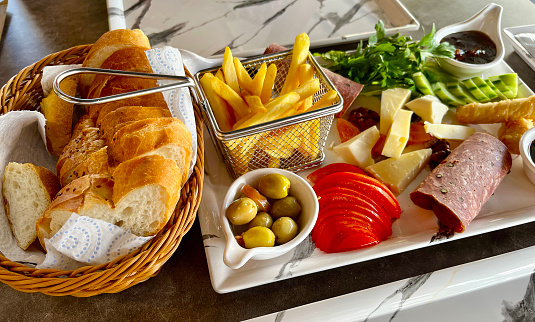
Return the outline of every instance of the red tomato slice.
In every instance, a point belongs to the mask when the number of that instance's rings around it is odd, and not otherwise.
[[[359,190],[351,189],[344,187],[334,187],[319,191],[316,196],[319,198],[325,195],[330,194],[337,193],[351,195],[361,199],[367,206],[371,208],[385,218],[390,218],[390,217],[377,201]]]
[[[340,139],[342,143],[347,141],[360,133],[360,131],[354,124],[349,121],[342,118],[337,118],[336,126]]]
[[[425,143],[433,138],[430,134],[426,133],[423,122],[416,122],[410,124],[410,131],[409,138],[407,144],[408,145]]]
[[[316,247],[325,252],[330,252],[330,245],[334,242],[336,238],[342,238],[343,236],[338,235],[340,231],[344,230],[348,230],[352,227],[356,229],[360,227],[361,230],[368,231],[366,228],[364,228],[354,221],[350,219],[330,218],[326,221],[325,221],[318,230],[315,241]]]
[[[374,236],[364,231],[360,230],[352,230],[349,233],[344,231],[344,237],[335,237],[329,248],[331,252],[343,252],[350,251],[372,246],[377,244],[381,241]]]
[[[358,167],[347,163],[333,163],[322,167],[309,174],[306,178],[313,183],[317,182],[324,177],[332,173],[339,172],[351,172],[360,173],[364,175],[368,175]]]
[[[349,172],[338,172],[327,175],[316,183],[313,188],[317,194],[321,194],[321,191],[333,187],[343,187],[358,191],[360,191],[365,194],[376,200],[379,205],[384,209],[391,218],[396,219],[400,217],[401,210],[398,202],[394,195],[386,186],[376,179],[372,178],[368,176]]]
[[[376,236],[381,240],[387,239],[391,234],[391,230],[390,234],[386,231],[383,230],[374,223],[373,223],[372,219],[363,214],[358,212],[341,209],[332,209],[323,213],[321,217],[318,218],[319,222],[317,222],[314,228],[312,233],[312,237],[313,241],[315,241],[324,228],[329,225],[334,221],[344,222],[352,226],[357,226],[362,228],[372,233]]]
[[[270,204],[266,197],[261,194],[258,190],[247,184],[246,184],[241,188],[242,192],[254,201],[258,205],[258,209],[261,211],[268,212],[271,208]]]
[[[346,251],[364,247],[380,242],[380,239],[371,232],[362,227],[351,222],[337,221],[332,221],[322,230],[322,234],[318,236],[320,250],[330,253],[335,252]],[[344,240],[354,235],[352,245],[344,244]],[[362,241],[358,243],[355,239],[360,236]]]
[[[345,209],[352,210],[370,218],[372,224],[376,225],[379,230],[384,231],[390,236],[391,234],[391,222],[388,217],[384,217],[379,214],[368,207],[363,206],[359,199],[351,196],[341,195],[337,195],[333,194],[324,196],[320,201],[319,199],[320,212],[325,211],[332,209]]]

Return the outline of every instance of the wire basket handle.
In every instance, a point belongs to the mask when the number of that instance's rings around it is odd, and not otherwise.
[[[53,82],[53,90],[58,96],[58,97],[67,102],[80,105],[91,105],[107,103],[127,98],[151,94],[184,87],[188,87],[195,88],[195,84],[192,78],[184,76],[170,75],[163,75],[151,73],[147,73],[127,71],[82,67],[63,71],[56,76]],[[89,99],[79,98],[68,95],[61,90],[60,83],[67,77],[78,74],[97,74],[114,75],[129,76],[143,78],[178,80],[178,82],[130,92],[112,95],[104,97]],[[191,90],[197,103],[200,101],[196,90]]]

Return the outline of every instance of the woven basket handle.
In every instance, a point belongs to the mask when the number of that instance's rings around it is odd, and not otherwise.
[[[194,88],[195,84],[192,78],[184,76],[170,75],[165,75],[128,71],[81,67],[63,71],[56,76],[53,82],[53,90],[61,99],[70,103],[81,105],[90,105],[101,104],[128,98],[161,92],[177,88],[188,87]],[[178,82],[170,84],[124,93],[97,98],[89,99],[79,98],[68,95],[61,90],[60,83],[67,77],[78,74],[88,74],[94,74],[117,75],[144,78],[178,80]],[[197,103],[201,102],[200,101],[196,90],[191,90]]]

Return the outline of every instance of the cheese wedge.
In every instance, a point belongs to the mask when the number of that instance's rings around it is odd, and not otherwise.
[[[406,104],[410,98],[411,92],[409,89],[397,88],[389,89],[382,92],[381,99],[380,122],[380,134],[386,135],[391,125],[398,110]]]
[[[410,132],[410,123],[413,112],[411,111],[401,109],[397,112],[387,137],[381,154],[388,157],[398,157],[400,156],[408,141]]]
[[[425,166],[429,163],[432,152],[432,148],[427,148],[403,154],[398,158],[391,158],[381,161],[370,166],[365,169],[368,173],[388,186],[388,187],[394,194],[398,195],[409,185]]]
[[[436,124],[426,123],[424,126],[425,131],[435,137],[439,139],[462,140],[466,139],[475,132],[474,128],[467,126],[460,125],[442,124]]]
[[[431,95],[427,95],[408,102],[405,105],[416,114],[425,121],[435,124],[440,124],[442,121],[442,119],[448,110],[448,107],[440,101],[437,97]]]
[[[335,153],[343,158],[346,162],[357,166],[362,169],[373,164],[375,162],[371,154],[372,149],[380,137],[379,131],[376,126],[373,126],[360,133],[351,139],[345,142],[333,147]]]

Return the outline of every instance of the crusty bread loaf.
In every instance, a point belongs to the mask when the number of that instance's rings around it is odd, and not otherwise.
[[[135,121],[151,118],[171,117],[171,113],[167,108],[155,107],[125,106],[117,109],[105,115],[97,126],[101,129],[103,139],[109,144],[115,133],[123,127]]]
[[[89,157],[93,153],[99,150],[105,146],[105,142],[101,137],[100,129],[96,128],[86,128],[81,131],[80,135],[69,142],[59,159],[56,168],[61,185],[64,186],[71,181],[72,172],[75,168],[78,165]]]
[[[52,200],[60,188],[58,180],[54,173],[45,168],[36,166],[30,163],[22,164],[10,162],[6,168],[3,179],[3,194],[5,211],[13,233],[19,246],[23,249],[27,249],[37,237],[37,233],[35,227],[36,222],[50,204]]]
[[[145,156],[121,163],[113,173],[113,178],[102,175],[89,175],[80,177],[61,189],[57,197],[50,205],[38,221],[36,225],[40,242],[44,245],[44,240],[52,237],[68,219],[73,211],[80,215],[102,220],[116,225],[139,236],[150,236],[155,234],[166,224],[174,210],[179,198],[180,186],[177,178],[180,174],[175,162],[159,156]]]
[[[113,171],[109,161],[108,147],[106,146],[92,153],[85,159],[76,165],[72,171],[71,171],[69,176],[65,179],[65,183],[67,184],[76,179],[87,175],[92,174],[110,175]]]
[[[41,101],[41,111],[46,118],[45,132],[48,151],[54,156],[59,157],[63,150],[68,143],[71,137],[73,113],[73,104],[65,101],[59,98],[53,90],[48,96]],[[76,95],[78,83],[78,76],[73,76],[65,79],[60,85],[61,90],[66,94],[72,96]]]
[[[116,132],[110,144],[110,154],[114,160],[120,163],[138,156],[156,154],[168,159],[175,160],[181,172],[182,184],[187,179],[187,175],[192,153],[191,147],[192,139],[191,134],[180,120],[173,118],[151,118],[130,123]]]
[[[84,114],[78,121],[73,130],[72,131],[72,138],[75,138],[79,136],[83,129],[94,127],[96,127],[94,120],[90,118],[89,114]]]
[[[142,31],[137,29],[133,30],[121,29],[116,29],[108,32],[102,35],[93,45],[83,63],[83,67],[87,67],[100,68],[103,62],[115,52],[121,49],[129,47],[138,47],[150,49],[150,44],[148,39]],[[80,80],[80,91],[83,97],[87,97],[86,96],[95,76],[94,74],[82,74]]]

